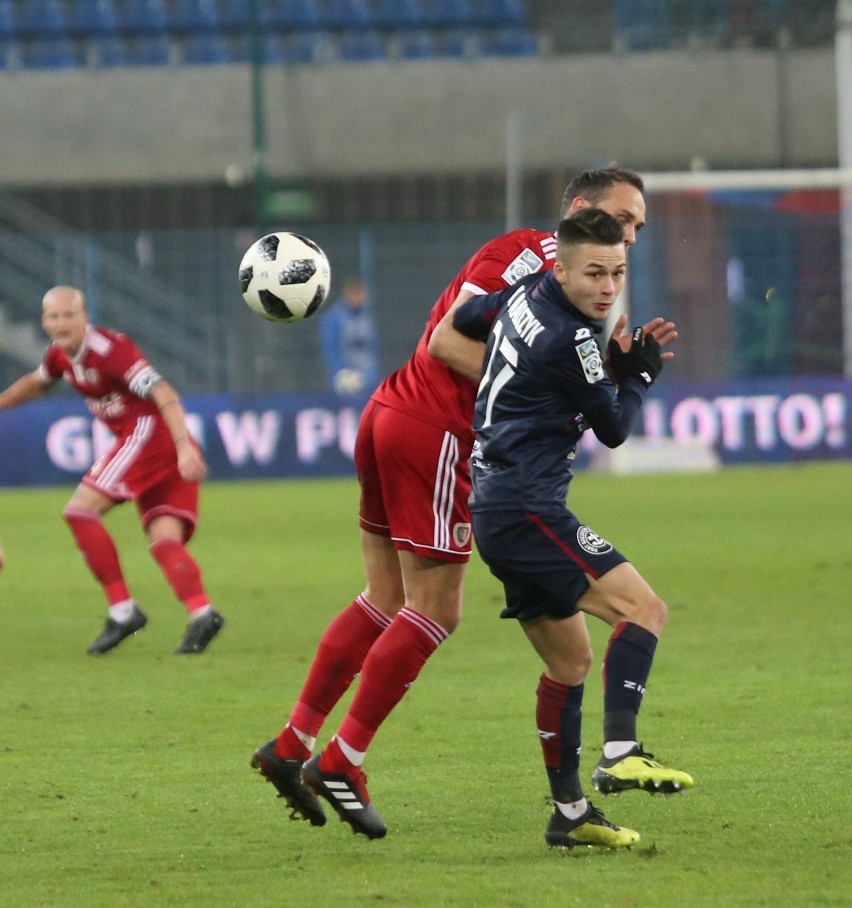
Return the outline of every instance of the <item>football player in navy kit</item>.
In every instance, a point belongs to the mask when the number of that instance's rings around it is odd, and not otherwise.
[[[555,809],[544,835],[550,846],[596,845],[619,847],[638,843],[639,833],[610,823],[586,798],[579,777],[583,684],[593,657],[583,612],[601,618],[614,628],[604,659],[604,751],[592,777],[595,788],[606,794],[635,788],[667,794],[693,786],[690,775],[658,764],[637,742],[636,722],[658,639],[666,621],[666,606],[623,554],[577,518],[566,506],[573,457],[583,432],[590,428],[604,445],[615,448],[626,440],[647,391],[672,353],[660,351],[677,337],[674,324],[660,318],[609,341],[606,361],[596,339],[625,281],[626,263],[623,226],[607,213],[589,206],[561,222],[557,231],[557,260],[551,272],[530,276],[507,290],[473,298],[455,311],[454,326],[465,335],[488,342],[473,424],[477,437],[472,457],[473,491],[470,501],[475,541],[483,560],[504,586],[505,606],[500,617],[517,619],[545,666],[537,691],[536,721]]]

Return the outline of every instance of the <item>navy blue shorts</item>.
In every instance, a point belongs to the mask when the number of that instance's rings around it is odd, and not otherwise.
[[[556,506],[552,509],[534,512],[494,511],[473,513],[472,518],[476,546],[492,574],[503,583],[506,605],[499,617],[527,620],[543,616],[566,618],[576,613],[578,601],[589,588],[588,575],[595,579],[628,560],[607,541],[579,521],[569,510]]]

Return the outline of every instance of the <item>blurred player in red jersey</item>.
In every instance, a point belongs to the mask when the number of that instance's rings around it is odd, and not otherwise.
[[[116,435],[115,445],[88,470],[62,513],[90,570],[105,591],[110,611],[101,634],[86,650],[91,654],[104,654],[147,624],[147,617],[129,593],[114,544],[101,519],[117,504],[134,499],[150,543],[149,549],[178,598],[184,603],[190,620],[175,653],[202,653],[224,624],[223,617],[210,606],[198,566],[185,547],[196,526],[199,484],[208,471],[200,450],[189,434],[181,399],[126,335],[89,324],[83,294],[77,287],[59,286],[50,289],[43,298],[42,326],[51,340],[40,367],[19,379],[0,394],[0,409],[8,409],[44,395],[58,380],[64,380],[85,398],[90,411]]]
[[[521,228],[488,242],[470,259],[434,305],[423,334],[411,358],[379,386],[363,412],[355,447],[355,462],[361,490],[360,535],[367,582],[364,591],[334,619],[324,633],[303,688],[282,732],[253,753],[251,764],[272,782],[294,811],[318,826],[326,821],[319,793],[355,831],[376,839],[385,835],[387,827],[371,804],[362,767],[367,749],[377,730],[418,675],[427,660],[459,623],[465,567],[472,549],[469,504],[473,409],[485,346],[456,332],[448,313],[470,297],[502,289],[535,272],[551,270],[556,258],[555,233]],[[644,186],[638,174],[626,169],[609,168],[581,173],[565,189],[560,216],[565,217],[590,204],[604,209],[624,226],[626,246],[633,243],[645,220]],[[322,752],[311,757],[322,723],[360,671],[359,687],[336,735]]]

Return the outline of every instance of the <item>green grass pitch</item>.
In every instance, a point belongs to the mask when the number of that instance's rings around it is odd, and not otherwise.
[[[334,818],[322,829],[289,820],[282,800],[248,765],[253,748],[280,730],[324,626],[363,586],[356,527],[357,487],[349,480],[208,485],[204,490],[201,527],[191,547],[228,625],[204,657],[173,657],[185,618],[150,557],[130,505],[109,516],[132,588],[151,618],[147,629],[103,659],[84,655],[104,618],[104,605],[59,516],[70,489],[0,490],[0,535],[9,563],[0,576],[0,903],[6,908],[49,906],[336,906],[590,906],[610,908],[848,906],[852,884],[852,813],[850,809],[850,653],[852,649],[852,537],[849,510],[852,464],[733,468],[711,476],[577,476],[570,500],[578,515],[625,552],[669,605],[670,612],[640,718],[641,738],[657,757],[694,774],[696,789],[669,799],[633,792],[597,801],[611,819],[641,831],[642,844],[630,851],[575,850],[564,857],[544,846],[546,784],[534,722],[534,693],[541,668],[516,625],[498,620],[500,591],[476,557],[470,564],[462,625],[436,655],[376,738],[366,765],[373,799],[389,826],[388,838],[370,843]],[[588,779],[601,742],[601,676],[596,666],[585,685],[583,776]],[[598,665],[608,629],[590,618]]]

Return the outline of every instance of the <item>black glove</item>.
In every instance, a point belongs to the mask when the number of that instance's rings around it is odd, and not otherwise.
[[[643,329],[637,326],[633,332],[630,349],[625,354],[615,339],[611,339],[608,344],[609,366],[616,385],[621,385],[627,378],[634,377],[639,379],[646,387],[650,386],[659,374],[663,366],[659,344],[652,335],[645,336],[643,341]]]

